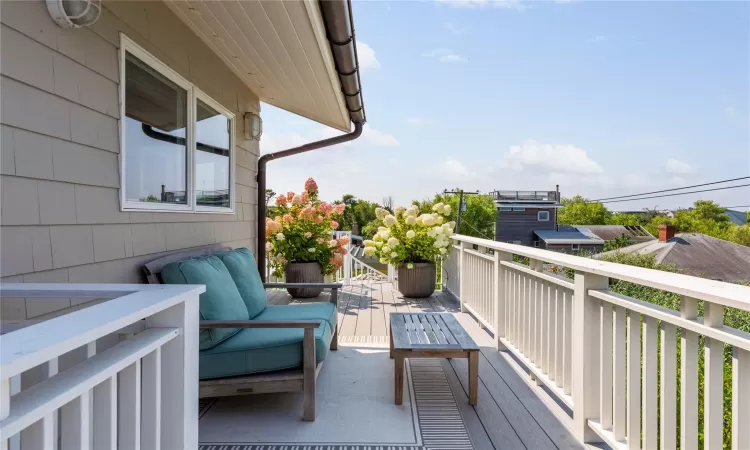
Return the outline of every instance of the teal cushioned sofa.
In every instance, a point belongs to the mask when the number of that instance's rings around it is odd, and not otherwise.
[[[309,303],[297,305],[266,305],[266,288],[304,287],[304,284],[279,283],[262,283],[253,255],[247,248],[234,249],[218,246],[210,246],[165,256],[145,265],[143,269],[149,283],[182,284],[205,284],[207,292],[200,297],[201,330],[199,360],[200,396],[207,397],[276,392],[304,391],[303,420],[315,420],[315,379],[329,351],[337,349],[337,297],[341,284],[323,283],[323,287],[331,289],[330,302]]]

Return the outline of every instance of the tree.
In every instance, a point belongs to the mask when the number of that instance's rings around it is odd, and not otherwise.
[[[732,232],[731,241],[746,246],[750,246],[750,223],[747,223],[741,226],[737,226],[733,227]]]
[[[266,205],[267,207],[270,201],[270,200],[276,196],[276,192],[274,190],[270,189],[266,189],[265,192],[265,199]]]
[[[382,203],[382,207],[390,212],[393,212],[394,204],[392,196],[388,196],[383,198]]]
[[[623,234],[614,239],[606,241],[603,247],[603,251],[605,252],[609,251],[614,250],[628,246],[632,244],[632,241],[628,237]]]
[[[558,210],[558,223],[566,225],[603,225],[608,223],[613,214],[602,204],[589,202],[579,195],[572,198],[563,198],[561,201],[563,207]]]
[[[616,213],[611,216],[607,222],[607,224],[629,226],[638,226],[643,224],[641,217],[637,214],[628,214]]]
[[[497,210],[492,197],[488,195],[464,195],[464,199],[466,206],[466,210],[461,213],[461,223],[460,230],[456,230],[456,234],[460,234],[494,240],[495,223],[497,214]],[[417,205],[422,213],[432,213],[432,206],[439,202],[450,205],[452,210],[452,220],[457,221],[459,194],[436,194],[432,200],[414,201],[413,204]]]
[[[361,200],[350,194],[344,194],[342,199],[334,202],[334,204],[345,204],[346,208],[339,221],[339,230],[352,230],[355,223],[359,226],[361,234],[363,227],[376,218],[375,209],[381,205],[364,200]]]

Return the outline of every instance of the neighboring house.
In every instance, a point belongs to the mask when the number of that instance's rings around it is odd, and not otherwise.
[[[646,230],[641,226],[604,225],[574,225],[566,228],[572,228],[586,234],[590,234],[599,238],[605,241],[613,240],[622,236],[626,236],[631,242],[636,243],[651,241],[657,239]],[[563,226],[558,229],[563,230]]]
[[[659,236],[658,240],[640,243],[601,254],[606,255],[614,252],[648,254],[655,254],[657,263],[665,263],[673,265],[685,274],[734,283],[744,281],[750,281],[750,247],[745,246],[698,233],[681,233],[675,234],[675,227],[662,225],[659,229]]]
[[[534,230],[535,237],[534,246],[544,249],[568,253],[587,253],[592,254],[602,252],[605,241],[589,233],[584,233],[574,229],[566,229],[561,231],[549,230]]]
[[[495,236],[496,241],[532,246],[537,239],[535,235],[535,230],[546,231],[556,231],[556,210],[561,207],[559,191],[494,191],[492,193],[497,209]]]
[[[352,121],[362,124],[361,96],[350,87],[359,85],[356,64],[348,60],[354,53],[347,2],[292,0],[281,2],[242,1],[238,2],[102,1],[102,14],[89,26],[68,29],[57,25],[48,8],[77,3],[39,0],[0,1],[1,40],[0,95],[2,99],[0,182],[2,191],[0,273],[3,282],[142,283],[140,266],[166,253],[211,244],[256,249],[258,136],[261,100],[344,132],[350,132]],[[6,320],[46,317],[79,304],[76,300],[26,302],[22,299],[4,298],[1,313]],[[327,36],[335,37],[348,30],[333,53]],[[270,162],[267,176],[272,179],[284,176]]]
[[[747,216],[748,212],[744,211],[731,210],[727,209],[726,213],[729,217],[731,222],[737,225],[741,226],[747,223]]]

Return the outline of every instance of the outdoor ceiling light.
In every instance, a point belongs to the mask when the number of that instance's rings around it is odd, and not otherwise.
[[[262,120],[260,116],[252,112],[246,112],[243,117],[244,119],[244,134],[246,140],[259,140],[262,134]]]

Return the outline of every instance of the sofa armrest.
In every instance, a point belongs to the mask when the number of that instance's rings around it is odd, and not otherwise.
[[[330,303],[334,304],[338,309],[338,292],[344,285],[340,283],[264,283],[263,286],[267,289],[281,288],[308,287],[317,287],[330,288],[331,292]]]
[[[204,329],[229,328],[295,328],[312,329],[317,328],[321,325],[321,321],[313,320],[274,321],[250,320],[205,320],[199,322],[199,328]]]

